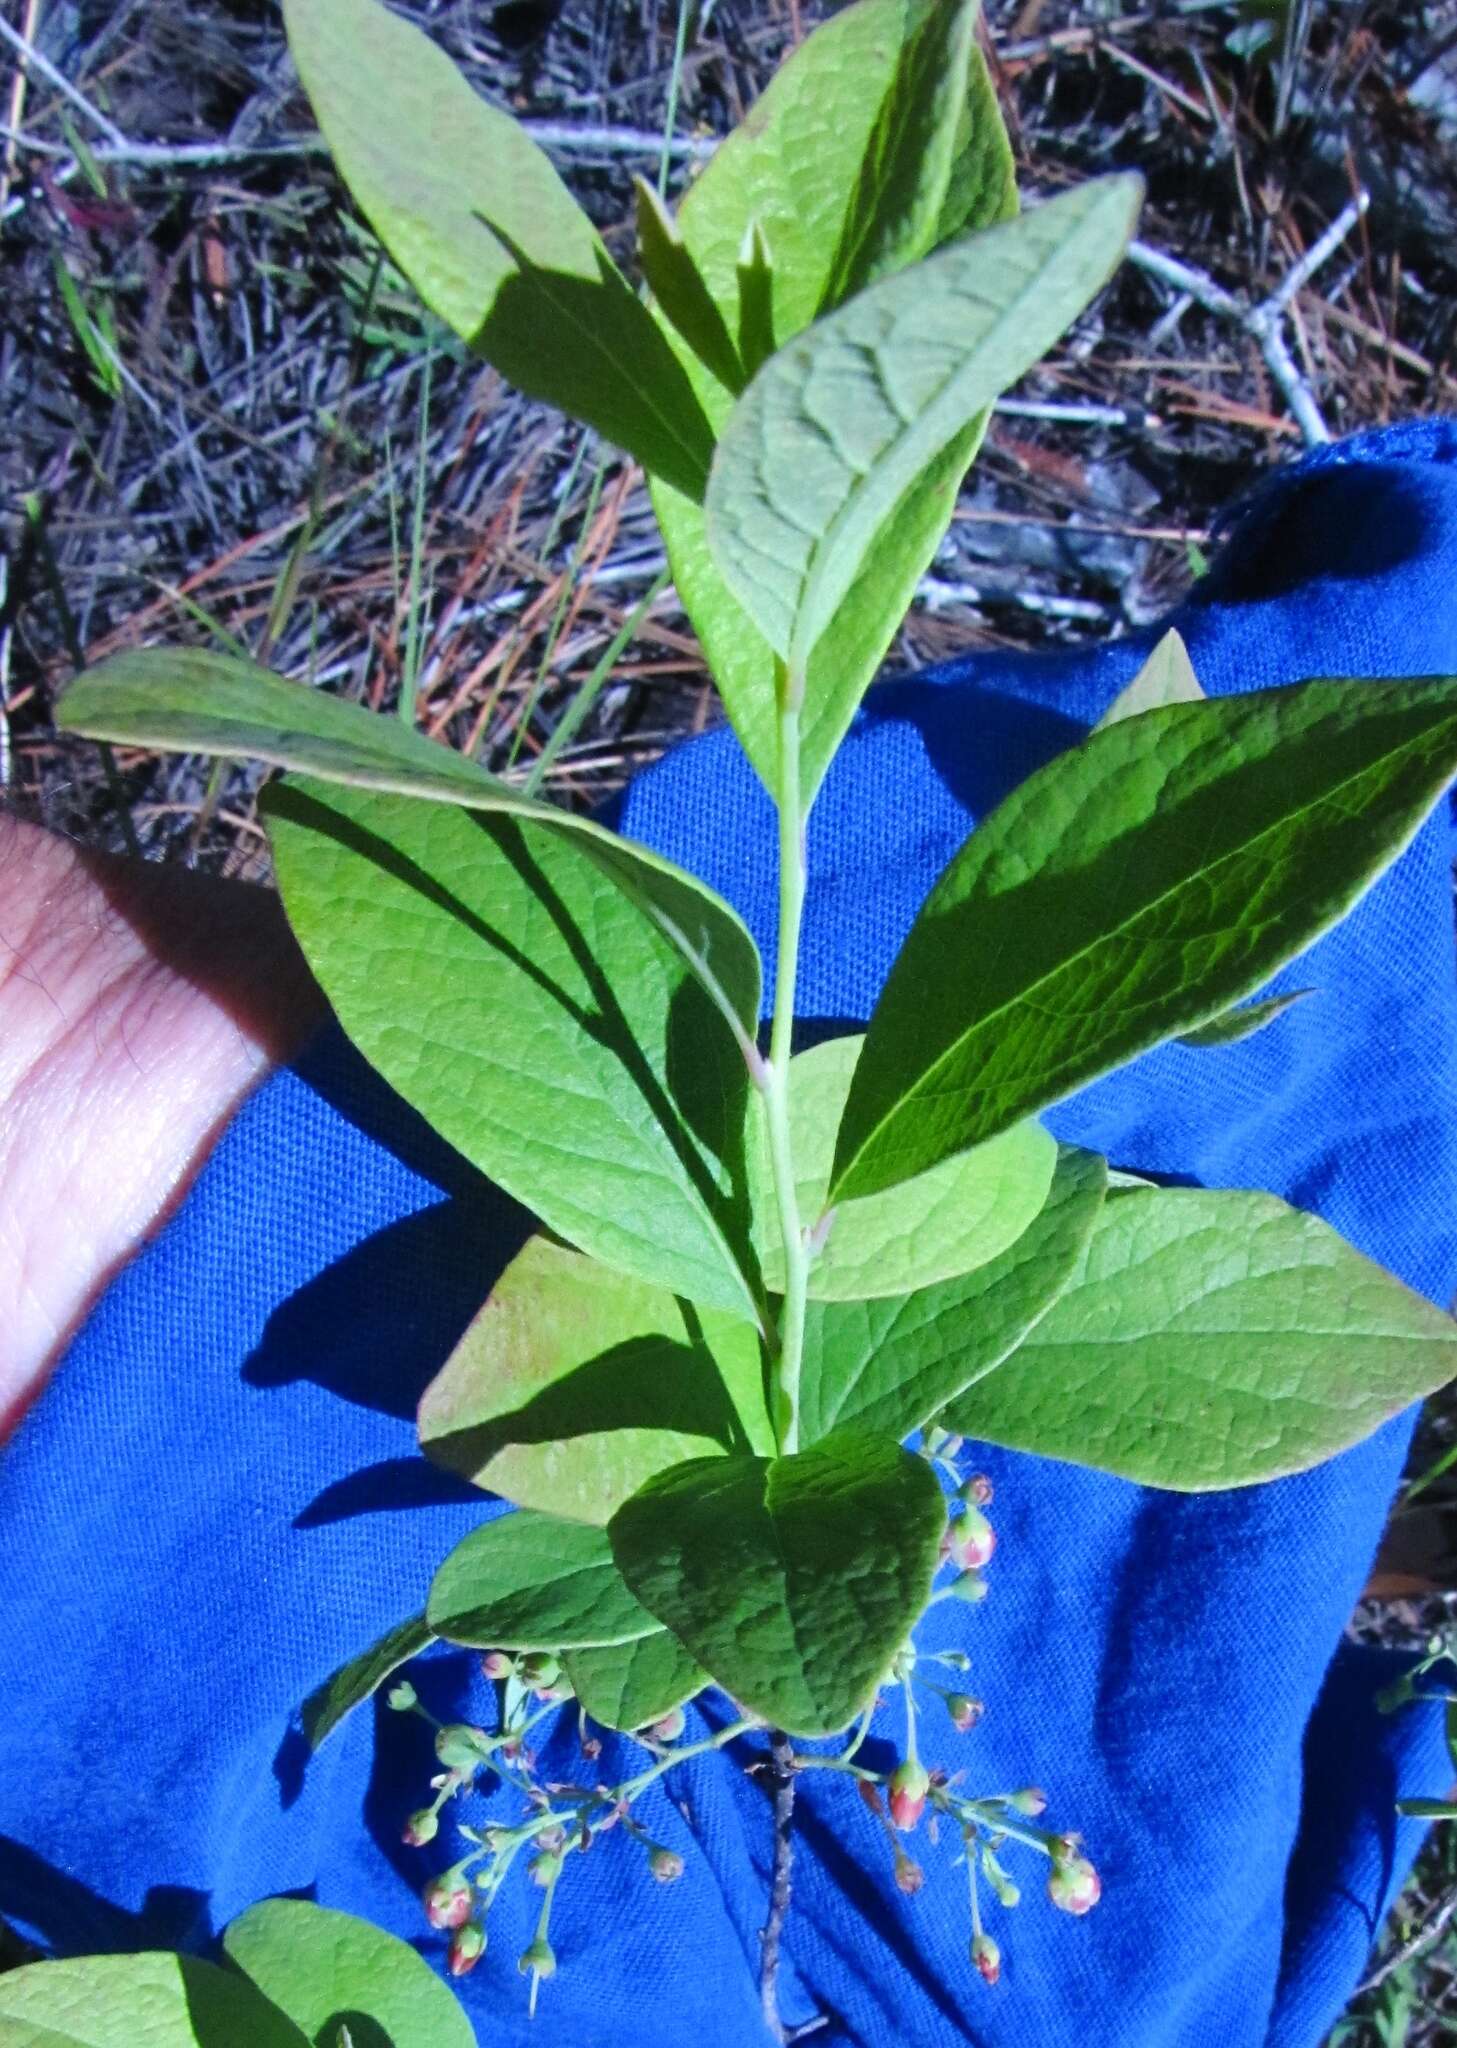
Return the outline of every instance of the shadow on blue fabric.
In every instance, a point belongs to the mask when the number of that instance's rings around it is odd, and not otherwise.
[[[145,1944],[200,1946],[256,1898],[293,1891],[370,1916],[440,1960],[415,1894],[450,1852],[406,1850],[398,1836],[431,1771],[422,1726],[373,1702],[305,1764],[295,1712],[328,1672],[421,1602],[434,1564],[494,1503],[427,1471],[413,1446],[413,1404],[529,1225],[383,1088],[332,1032],[243,1107],[177,1218],[116,1282],[4,1460],[0,1911],[59,1953]],[[1402,1464],[1409,1418],[1316,1472],[1259,1490],[1187,1499],[992,1450],[1000,1543],[990,1601],[927,1618],[926,1644],[965,1647],[989,1715],[973,1735],[933,1746],[986,1791],[1043,1783],[1054,1824],[1081,1828],[1106,1880],[1099,1911],[1076,1923],[1033,1894],[999,1923],[1005,1981],[988,1994],[968,1965],[964,1874],[930,1844],[920,1896],[895,1891],[882,1837],[848,1785],[806,1783],[784,2005],[792,2022],[822,2013],[821,2048],[1292,2048],[1316,2048],[1350,1991],[1417,1837],[1392,1802],[1446,1782],[1439,1728],[1421,1712],[1382,1722],[1371,1702],[1389,1667],[1341,1642]],[[1217,1186],[1263,1186],[1316,1208],[1351,1240],[1443,1305],[1457,1288],[1457,1030],[1448,820],[1434,819],[1353,917],[1275,983],[1322,990],[1256,1039],[1216,1054],[1166,1046],[1060,1106],[1051,1127],[1137,1170]],[[815,806],[803,1014],[863,1021],[927,887],[973,823],[1017,780],[1089,727],[1141,663],[1152,633],[1048,658],[983,653],[875,690]],[[1457,429],[1431,421],[1343,443],[1281,473],[1236,517],[1214,571],[1175,617],[1213,694],[1325,675],[1457,673]],[[575,2048],[750,2048],[764,2041],[756,1978],[771,1828],[765,1792],[752,1774],[688,1768],[653,1794],[643,1818],[688,1864],[680,1884],[653,1886],[632,1844],[615,1836],[562,1886],[552,1932],[562,1964],[533,2033],[515,1964],[535,1909],[521,1887],[496,1904],[487,1956],[460,1988],[483,2044],[527,2044],[546,2026]],[[622,828],[699,871],[739,907],[771,960],[774,898],[768,803],[729,736],[686,744],[633,785],[619,807]],[[473,1658],[437,1651],[411,1671],[432,1710],[454,1719],[486,1710]],[[576,1768],[569,1713],[553,1739],[563,1770]]]

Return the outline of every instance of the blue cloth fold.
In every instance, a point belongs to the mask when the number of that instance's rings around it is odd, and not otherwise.
[[[434,1139],[331,1032],[242,1108],[176,1219],[114,1284],[0,1466],[0,1913],[57,1952],[207,1943],[254,1899],[292,1891],[369,1916],[440,1958],[415,1894],[451,1850],[403,1848],[398,1833],[431,1774],[424,1724],[371,1703],[309,1762],[291,1717],[325,1674],[419,1604],[434,1564],[483,1513],[481,1499],[417,1458],[412,1408],[529,1221]],[[968,1738],[926,1725],[926,1747],[988,1792],[1042,1783],[1053,1824],[1080,1829],[1105,1878],[1104,1902],[1082,1923],[1052,1910],[1032,1861],[1012,1858],[1025,1901],[988,1917],[1006,1958],[994,1993],[969,1968],[965,1879],[948,1842],[912,1841],[929,1875],[917,1898],[894,1889],[885,1839],[849,1786],[824,1774],[805,1781],[783,2001],[791,2021],[825,2013],[824,2048],[1073,2048],[1314,2048],[1345,2002],[1417,1837],[1394,1798],[1442,1788],[1448,1771],[1432,1717],[1375,1715],[1382,1661],[1342,1643],[1409,1440],[1409,1417],[1316,1472],[1260,1490],[1186,1499],[988,1449],[1000,1546],[985,1606],[933,1610],[925,1641],[965,1646],[988,1717]],[[1457,1042],[1448,818],[1434,818],[1352,918],[1276,981],[1321,991],[1262,1036],[1217,1054],[1167,1047],[1087,1090],[1048,1117],[1053,1130],[1129,1166],[1220,1186],[1266,1187],[1319,1211],[1356,1244],[1444,1306],[1457,1288]],[[1151,635],[1050,657],[981,654],[874,690],[813,813],[804,1016],[863,1020],[926,889],[978,815],[1091,724],[1148,652]],[[1212,573],[1175,617],[1212,694],[1324,675],[1457,673],[1457,428],[1426,423],[1358,438],[1280,473],[1236,520]],[[460,1988],[484,2044],[553,2038],[584,2048],[753,2048],[764,2039],[756,1983],[771,1823],[762,1784],[736,1768],[687,1765],[645,1803],[644,1818],[688,1863],[680,1883],[660,1888],[621,1833],[567,1872],[552,1929],[561,1964],[533,2031],[515,1965],[540,1899],[514,1884],[492,1911],[488,1956]],[[772,841],[767,804],[729,735],[686,744],[630,789],[621,826],[698,870],[737,904],[772,960]],[[471,1657],[448,1651],[415,1667],[421,1698],[452,1719],[486,1711]]]

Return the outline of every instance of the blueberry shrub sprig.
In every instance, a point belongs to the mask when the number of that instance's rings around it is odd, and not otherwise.
[[[526,1810],[488,1825],[428,1893],[459,1970],[479,1962],[487,1905],[524,1864],[542,1891],[540,1929],[522,1959],[535,1988],[551,1969],[550,1904],[571,1860],[611,1817],[634,1838],[631,1787],[539,1788],[527,1762],[534,1714],[640,1731],[713,1690],[793,1777],[828,1760],[793,1745],[856,1731],[839,1757],[894,1840],[893,1879],[909,1892],[923,1880],[904,1840],[932,1825],[966,1865],[972,1970],[994,1983],[1001,1952],[982,1915],[1018,1893],[1003,1857],[1044,1855],[1052,1904],[1080,1914],[1099,1883],[1075,1836],[1042,1832],[1031,1793],[976,1795],[921,1750],[926,1705],[954,1737],[981,1709],[915,1642],[932,1601],[980,1599],[993,1540],[984,1497],[952,1474],[956,1437],[1048,1455],[1150,1485],[1196,1490],[1262,1482],[1327,1458],[1454,1373],[1452,1323],[1309,1216],[1267,1194],[1149,1186],[1050,1136],[1040,1116],[1074,1090],[1167,1040],[1216,1050],[1282,1020],[1290,991],[1240,1007],[1346,912],[1401,851],[1457,770],[1457,680],[1331,680],[1208,700],[1172,634],[1090,735],[1039,769],[976,826],[919,909],[863,1034],[796,1050],[796,995],[809,885],[806,824],[839,744],[943,538],[992,406],[1081,315],[1120,263],[1142,199],[1136,174],[1106,176],[1022,212],[971,0],[857,0],[811,34],[672,209],[639,192],[638,288],[519,125],[475,94],[432,40],[376,0],[285,0],[292,52],[341,177],[375,234],[433,311],[510,381],[592,429],[645,473],[677,593],[774,814],[779,917],[768,1015],[758,946],[734,908],[691,872],[388,718],[230,655],[153,648],[113,658],[68,686],[61,722],[96,739],[259,759],[289,771],[262,800],[290,924],[347,1034],[439,1134],[541,1219],[420,1404],[420,1444],[434,1461],[517,1506],[477,1527],[441,1564],[420,1611],[327,1682],[306,1712],[313,1739],[436,1639],[505,1660],[500,1727],[442,1731],[441,1778],[406,1830],[423,1845],[449,1801],[488,1775]],[[882,1777],[857,1756],[876,1699],[900,1693],[903,1753]]]

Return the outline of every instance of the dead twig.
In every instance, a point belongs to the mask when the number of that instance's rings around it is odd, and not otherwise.
[[[1285,327],[1296,295],[1353,230],[1369,208],[1369,195],[1363,188],[1269,295],[1255,305],[1220,286],[1206,273],[1145,242],[1134,240],[1128,251],[1131,262],[1186,300],[1199,303],[1217,316],[1231,320],[1254,339],[1308,446],[1324,445],[1332,439],[1310,384],[1292,355]],[[1168,315],[1158,325],[1167,327]]]

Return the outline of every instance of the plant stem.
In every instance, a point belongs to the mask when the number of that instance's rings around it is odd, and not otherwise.
[[[785,1288],[777,1354],[772,1367],[772,1420],[780,1453],[794,1454],[799,1443],[799,1391],[810,1258],[798,1206],[789,1116],[789,1072],[806,879],[804,816],[800,798],[800,693],[780,671],[778,822],[779,826],[779,921],[774,1009],[768,1061],[762,1085],[785,1268]]]
[[[774,1857],[768,1918],[763,1932],[760,1977],[761,2006],[766,2027],[773,2039],[783,2044],[787,2037],[778,2006],[777,1987],[782,1935],[790,1904],[793,1853],[792,1826],[795,1791],[795,1757],[789,1737],[775,1730],[771,1742],[774,1767]]]
[[[648,1786],[678,1764],[701,1754],[722,1748],[747,1732],[757,1724],[753,1719],[746,1717],[725,1727],[712,1736],[695,1743],[677,1748],[647,1770],[617,1787],[616,1797],[619,1802],[626,1803],[636,1798]]]

